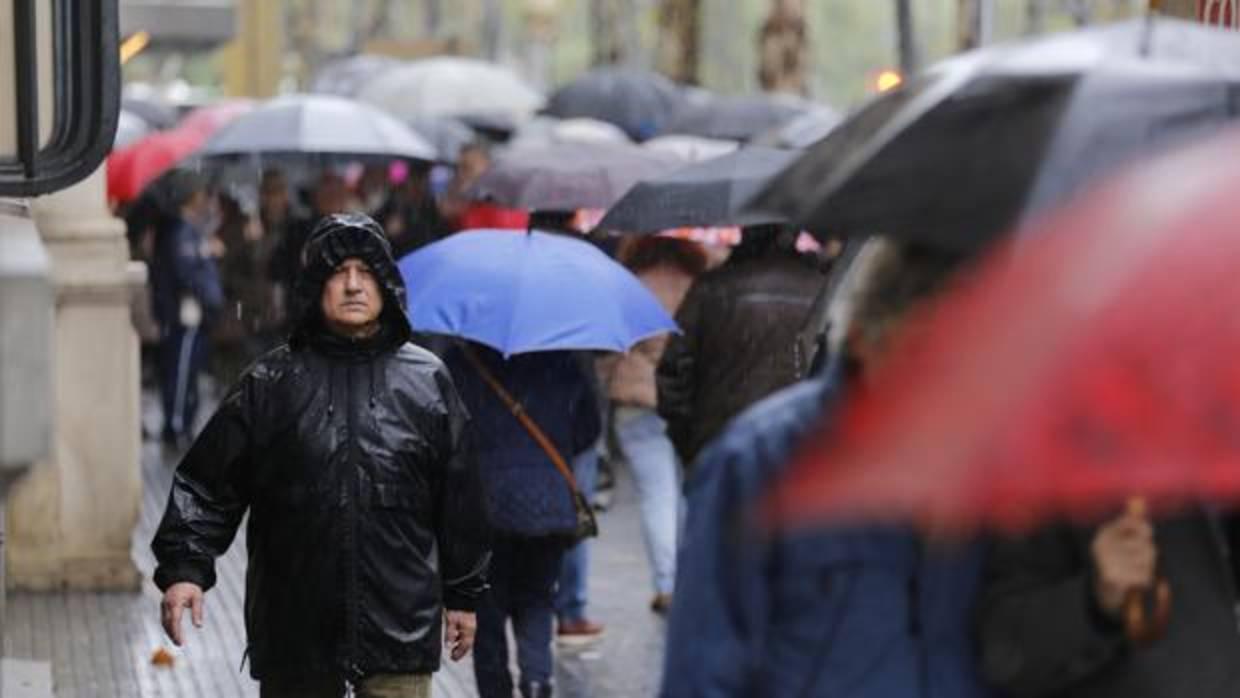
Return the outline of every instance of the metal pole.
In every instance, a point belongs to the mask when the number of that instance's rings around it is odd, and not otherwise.
[[[905,76],[913,75],[918,69],[920,60],[918,43],[915,31],[915,23],[910,0],[895,0],[900,72]]]

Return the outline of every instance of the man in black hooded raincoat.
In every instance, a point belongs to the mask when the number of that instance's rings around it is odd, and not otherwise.
[[[154,581],[164,593],[163,624],[175,643],[182,643],[180,616],[188,607],[196,626],[202,623],[203,593],[215,583],[214,559],[225,552],[248,510],[246,624],[251,675],[260,681],[263,697],[339,697],[352,685],[358,696],[429,696],[429,675],[438,668],[443,642],[458,660],[472,647],[475,603],[486,588],[487,534],[478,476],[465,441],[467,415],[446,369],[432,354],[413,345],[404,306],[405,289],[382,229],[365,215],[331,215],[319,223],[306,244],[298,286],[298,318],[290,341],[257,361],[232,388],[178,467],[163,520],[152,544],[158,563]]]

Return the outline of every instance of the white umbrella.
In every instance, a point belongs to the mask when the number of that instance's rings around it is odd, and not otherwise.
[[[412,62],[383,73],[367,83],[357,94],[360,100],[379,107],[404,120],[426,115],[456,116],[471,115],[493,115],[506,117],[518,123],[532,116],[545,102],[544,96],[513,72],[501,66],[481,60],[453,57],[436,57]]]
[[[381,156],[432,161],[437,160],[437,151],[433,145],[398,120],[373,107],[346,98],[324,95],[293,95],[274,99],[238,118],[211,138],[198,154],[204,157],[298,154],[357,156]]]
[[[642,143],[642,147],[653,151],[671,154],[689,163],[712,159],[735,151],[740,147],[736,141],[716,139],[686,135],[668,135],[655,138]]]

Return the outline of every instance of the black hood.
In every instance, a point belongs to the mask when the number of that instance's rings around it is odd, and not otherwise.
[[[325,282],[346,259],[355,258],[362,260],[371,270],[379,284],[384,297],[384,307],[380,318],[384,336],[397,346],[412,339],[412,329],[406,314],[406,288],[393,257],[391,245],[379,224],[364,213],[331,214],[321,219],[309,236],[302,251],[293,307],[295,320],[290,343],[297,347],[325,334],[321,308],[321,298]]]

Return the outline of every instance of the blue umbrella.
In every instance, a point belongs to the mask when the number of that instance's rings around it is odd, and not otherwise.
[[[549,350],[593,350],[624,351],[643,339],[678,329],[654,295],[630,272],[589,243],[564,235],[506,230],[476,230],[459,233],[425,247],[403,258],[398,265],[408,289],[409,316],[414,330],[463,337],[492,347],[506,355]]]

